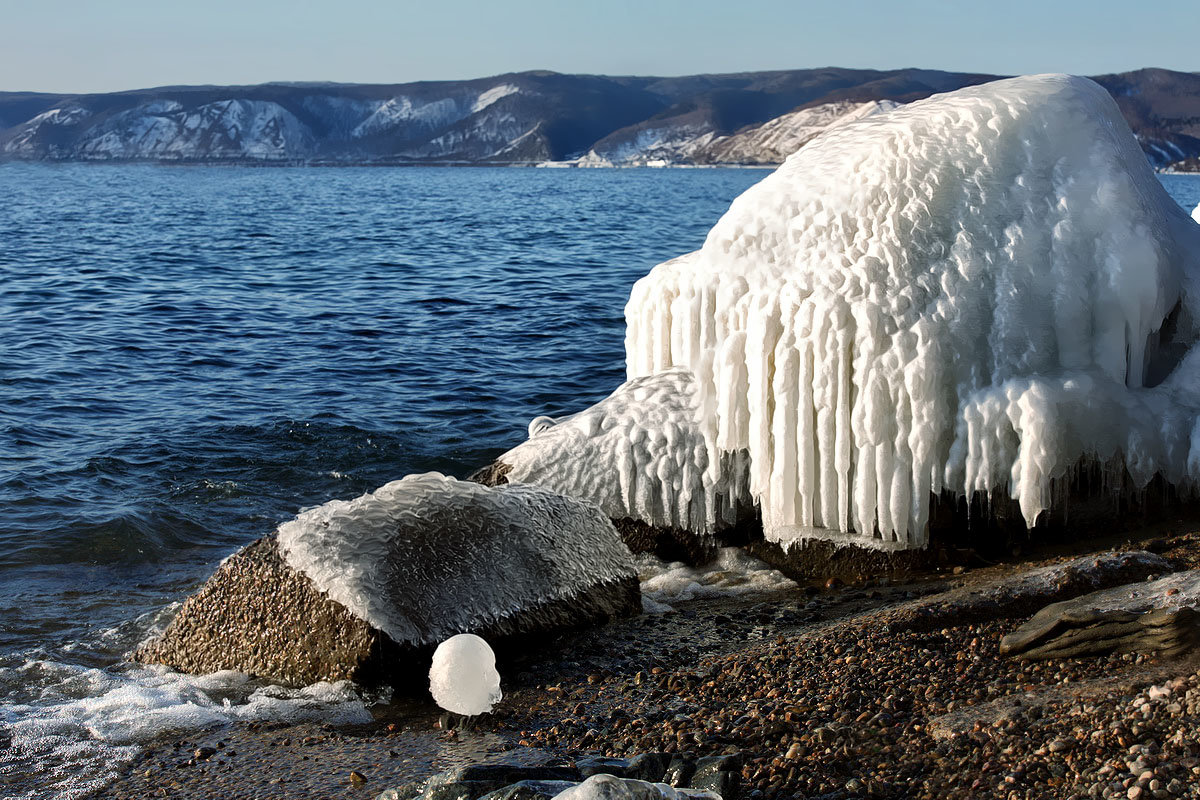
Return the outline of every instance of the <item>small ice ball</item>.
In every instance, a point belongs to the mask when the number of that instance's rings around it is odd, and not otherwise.
[[[485,640],[473,634],[458,634],[444,641],[438,646],[433,656],[430,672],[430,691],[436,703],[444,710],[467,716],[490,712],[502,696],[494,652]]]

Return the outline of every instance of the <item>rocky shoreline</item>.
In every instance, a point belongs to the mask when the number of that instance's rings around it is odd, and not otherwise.
[[[745,798],[1147,798],[1200,796],[1200,661],[1139,654],[1030,661],[1001,657],[999,643],[1032,613],[1019,601],[996,602],[988,587],[1018,583],[1037,566],[1063,560],[1043,551],[1036,561],[918,574],[903,582],[815,585],[764,595],[702,599],[676,604],[677,613],[637,616],[592,630],[550,637],[538,653],[515,654],[501,664],[506,697],[496,713],[480,718],[470,730],[440,730],[440,712],[423,699],[378,709],[376,723],[354,728],[242,725],[156,746],[96,797],[373,798],[390,789],[414,796],[421,781],[446,768],[476,763],[570,765],[580,758],[663,753],[699,757],[739,753]],[[1148,531],[1125,548],[1149,547],[1183,569],[1200,565],[1200,534],[1177,529]],[[988,607],[988,619],[969,610]]]

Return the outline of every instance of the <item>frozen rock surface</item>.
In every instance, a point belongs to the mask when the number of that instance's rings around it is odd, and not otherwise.
[[[574,766],[521,766],[513,764],[476,764],[455,768],[434,776],[421,787],[409,786],[386,790],[377,796],[377,800],[410,800],[417,797],[421,800],[547,800],[571,791],[568,797],[605,798],[618,800],[739,800],[741,793],[741,773],[744,762],[741,753],[695,758],[689,755],[649,752],[626,758],[591,757],[579,759]]]
[[[721,454],[748,452],[750,494],[760,502],[766,537],[782,542],[831,537],[865,546],[926,544],[931,497],[941,492],[1012,496],[1030,527],[1051,504],[1054,485],[1085,459],[1116,466],[1109,473],[1137,490],[1159,472],[1170,484],[1190,488],[1200,476],[1200,353],[1190,352],[1200,318],[1200,231],[1158,183],[1111,97],[1090,79],[1044,74],[1001,81],[940,95],[835,128],[818,137],[733,203],[700,250],[659,265],[635,285],[626,309],[628,375],[631,380],[686,368],[708,457],[695,456],[694,437],[687,439],[686,462],[705,465],[663,496],[662,505],[686,495],[695,507],[720,508],[715,496],[742,479],[728,476]],[[634,461],[616,468],[623,481]]]
[[[537,485],[551,491],[592,502],[613,519],[638,519],[652,526],[706,532],[732,525],[752,510],[748,481],[748,460],[745,453],[720,453],[721,468],[710,469],[710,454],[699,421],[702,416],[693,373],[680,367],[629,380],[604,400],[576,414],[558,419],[539,417],[529,424],[529,440],[499,457],[499,462],[510,467],[506,475],[508,483]]]
[[[630,778],[621,778],[606,774],[595,774],[581,783],[562,792],[556,796],[556,800],[721,800],[720,795],[711,792],[688,789],[678,789],[663,783],[653,783]]]
[[[1175,574],[1153,581],[1118,586],[1047,606],[1036,614],[1025,624],[1002,640],[1000,653],[1030,658],[1069,657],[1117,652],[1164,652],[1171,655],[1193,649],[1200,640],[1200,571],[1193,570]]]
[[[321,591],[400,644],[433,644],[463,631],[480,631],[503,624],[531,606],[572,599],[594,588],[637,581],[632,558],[609,521],[595,507],[530,486],[513,485],[490,488],[432,473],[408,476],[352,501],[333,501],[303,513],[278,528],[279,547],[287,563],[310,578]]]
[[[502,697],[500,675],[496,668],[495,654],[485,640],[473,634],[458,634],[441,643],[434,652],[429,677],[431,694],[438,705],[445,710],[462,715],[475,715],[490,712]]]
[[[477,633],[492,641],[602,623],[612,618],[641,612],[636,566],[608,520],[596,508],[531,487],[514,486],[491,489],[434,474],[411,476],[352,501],[335,501],[305,512],[279,528],[277,537],[266,537],[230,557],[195,595],[187,599],[163,634],[140,647],[133,658],[199,674],[229,669],[292,684],[348,679],[363,683],[423,680],[433,646],[459,633]]]

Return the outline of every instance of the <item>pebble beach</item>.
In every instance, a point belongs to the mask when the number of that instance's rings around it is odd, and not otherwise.
[[[941,570],[841,586],[838,582],[678,601],[669,613],[645,614],[546,642],[537,656],[519,652],[500,654],[505,696],[495,713],[480,717],[466,730],[442,730],[445,720],[431,702],[399,697],[375,710],[376,722],[361,727],[241,725],[154,746],[96,798],[373,798],[388,790],[414,798],[429,775],[470,763],[567,764],[588,756],[630,757],[642,753],[743,756],[742,798],[1132,798],[1200,797],[1200,658],[1162,659],[1150,653],[1028,662],[999,655],[999,641],[1032,613],[1020,600],[972,607],[975,588],[1004,583],[1065,556],[1041,552],[1002,565]],[[1150,547],[1183,568],[1200,563],[1200,533],[1152,530],[1122,548]]]

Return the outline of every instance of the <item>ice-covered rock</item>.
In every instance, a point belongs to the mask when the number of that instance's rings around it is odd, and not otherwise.
[[[485,640],[473,634],[458,634],[439,644],[433,655],[429,676],[430,693],[437,704],[445,710],[462,715],[475,715],[490,712],[502,697],[500,674],[497,670],[495,654]]]
[[[1200,204],[1198,204],[1194,210],[1193,208],[1192,215],[1192,219],[1200,224]]]
[[[629,380],[604,400],[576,414],[558,419],[539,417],[530,422],[528,440],[498,458],[508,469],[505,476],[509,483],[530,484],[593,503],[613,519],[635,519],[656,527],[707,532],[732,525],[754,509],[748,483],[748,461],[745,451],[721,454],[721,468],[709,470],[710,453],[699,423],[702,416],[694,376],[687,369],[670,369]],[[705,484],[707,475],[716,476],[717,484],[709,487]]]
[[[427,669],[429,652],[439,643],[459,633],[476,633],[491,641],[595,624],[642,610],[633,558],[606,517],[593,506],[530,486],[486,487],[432,473],[408,476],[352,501],[331,501],[279,526],[277,533],[230,557],[197,595],[187,600],[163,636],[142,647],[134,657],[195,673],[229,669],[296,683],[345,678],[366,681],[416,678]]]
[[[622,778],[602,773],[591,776],[579,784],[563,791],[553,800],[721,800],[721,796],[713,792],[682,788],[676,788],[664,783],[653,783],[630,778]]]
[[[743,459],[729,462],[727,454],[749,454],[749,491],[761,506],[765,534],[778,543],[824,538],[871,547],[913,548],[925,545],[932,498],[942,494],[1014,499],[1030,528],[1053,502],[1054,492],[1082,461],[1103,463],[1115,487],[1141,489],[1156,475],[1186,490],[1200,477],[1200,353],[1191,352],[1200,318],[1200,231],[1156,179],[1111,97],[1090,79],[1045,74],[1001,81],[934,97],[834,128],[816,138],[734,202],[700,250],[661,264],[634,286],[627,308],[627,365],[630,382],[669,372],[672,382],[687,383],[694,424],[657,462],[686,465],[686,471],[657,481],[662,497],[637,501],[633,510],[678,507],[720,509],[722,494],[741,486]],[[611,460],[608,472],[572,480],[593,496],[617,493],[598,484],[628,482],[639,461]],[[575,470],[579,447],[548,458],[543,474]]]

